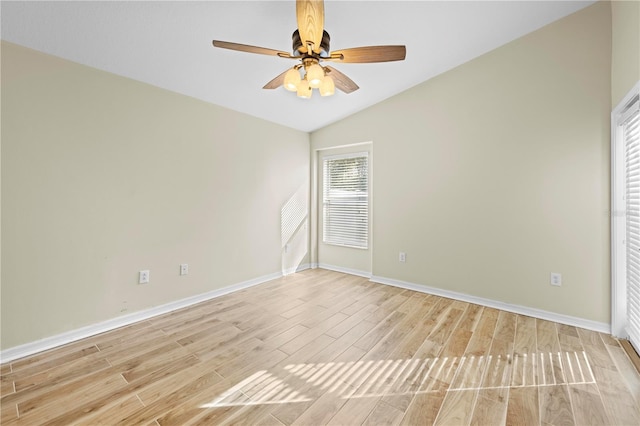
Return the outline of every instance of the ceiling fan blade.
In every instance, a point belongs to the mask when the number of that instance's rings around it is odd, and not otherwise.
[[[291,69],[289,68],[279,75],[267,83],[263,88],[264,89],[275,89],[282,86],[284,82],[284,80],[286,73]]]
[[[303,46],[301,47],[302,53],[307,52],[307,42],[313,42],[313,51],[319,54],[321,50],[321,44],[323,36],[324,18],[324,0],[296,0],[296,10],[298,29]]]
[[[352,80],[344,74],[332,67],[328,66],[323,67],[329,71],[328,75],[331,76],[335,83],[335,87],[347,94],[359,89],[359,86]]]
[[[217,40],[213,40],[213,46],[220,48],[222,48],[239,51],[251,53],[282,57],[287,58],[294,58],[293,56],[285,52],[272,49],[242,44]]]
[[[406,47],[403,45],[389,45],[385,46],[370,46],[353,48],[334,51],[331,53],[331,57],[326,59],[347,63],[370,63],[396,61],[404,60],[406,56]]]

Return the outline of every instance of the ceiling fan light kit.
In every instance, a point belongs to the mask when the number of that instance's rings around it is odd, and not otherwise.
[[[312,93],[312,90],[307,80],[303,79],[299,84],[297,88],[297,96],[301,98],[307,99],[311,97]]]
[[[321,96],[330,96],[334,94],[335,92],[335,84],[332,77],[327,75],[326,75],[323,80],[321,86],[320,84],[319,91]]]
[[[287,71],[284,78],[283,87],[287,90],[296,92],[299,97],[306,99],[310,98],[314,89],[318,89],[321,96],[332,96],[335,92],[335,84],[331,76],[327,75],[329,71],[311,59],[305,59],[302,65],[297,65]],[[304,77],[301,78],[300,71],[302,67],[305,73]]]
[[[315,88],[319,88],[324,78],[325,71],[319,64],[315,63],[305,68],[306,73],[306,77],[309,82],[310,87]]]
[[[319,62],[328,61],[350,63],[368,63],[398,61],[406,59],[406,46],[400,45],[359,47],[330,52],[330,36],[324,29],[324,0],[296,0],[296,12],[298,28],[292,35],[293,55],[277,50],[217,40],[213,40],[213,46],[221,48],[258,54],[273,55],[288,59],[300,60],[300,63],[282,73],[266,84],[263,89],[273,89],[282,86],[289,91],[295,91],[298,97],[309,99],[312,94],[312,89],[318,89],[321,96],[332,96],[337,88],[346,94],[351,93],[359,88],[350,78],[330,66],[323,66]],[[304,77],[300,73],[300,68],[304,69]]]
[[[286,72],[284,79],[283,87],[287,90],[294,92],[296,92],[299,85],[301,81],[301,78],[298,65],[296,66]]]

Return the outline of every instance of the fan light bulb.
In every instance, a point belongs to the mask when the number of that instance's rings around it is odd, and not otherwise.
[[[319,91],[321,96],[332,96],[335,92],[335,82],[334,84],[333,78],[328,75],[324,77],[324,78],[321,85],[320,84]]]
[[[297,95],[298,97],[307,99],[311,97],[312,91],[308,82],[306,79],[303,79],[298,86],[297,91]]]
[[[307,80],[311,88],[319,88],[324,78],[324,70],[319,64],[315,63],[315,64],[309,66],[306,70],[307,74],[306,75]]]
[[[301,81],[299,70],[294,67],[288,71],[285,75],[284,81],[283,85],[285,89],[294,92],[298,90],[298,87]]]

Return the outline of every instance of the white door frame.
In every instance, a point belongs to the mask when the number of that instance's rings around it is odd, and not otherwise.
[[[613,110],[611,114],[611,209],[610,213],[611,223],[611,335],[621,338],[627,338],[627,293],[626,270],[626,247],[625,243],[626,225],[625,179],[625,171],[624,144],[621,125],[623,112],[631,100],[640,93],[640,80],[634,87],[620,102]]]
[[[373,188],[372,176],[373,170],[373,141],[360,142],[312,149],[311,156],[311,173],[310,180],[311,184],[310,199],[310,266],[316,269],[319,265],[318,249],[321,239],[319,236],[319,215],[322,214],[319,199],[319,188],[320,187],[319,176],[321,152],[346,148],[350,148],[369,147],[369,179],[369,216],[369,247],[371,271],[367,271],[369,278],[373,273]]]

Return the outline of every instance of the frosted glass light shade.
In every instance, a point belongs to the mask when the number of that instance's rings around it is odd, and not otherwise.
[[[309,82],[309,86],[313,88],[319,88],[324,78],[324,71],[322,67],[318,64],[313,64],[306,69],[307,74],[306,75],[307,81]]]
[[[291,68],[285,75],[284,81],[283,85],[286,90],[293,91],[297,91],[301,80],[300,74],[297,68]]]
[[[331,76],[326,75],[328,76],[325,76],[319,88],[319,93],[320,91],[321,96],[330,96],[334,94],[335,92],[335,84]]]
[[[312,91],[307,80],[306,79],[302,80],[301,80],[299,86],[298,84],[297,92],[297,96],[303,98],[307,99],[311,97]]]

